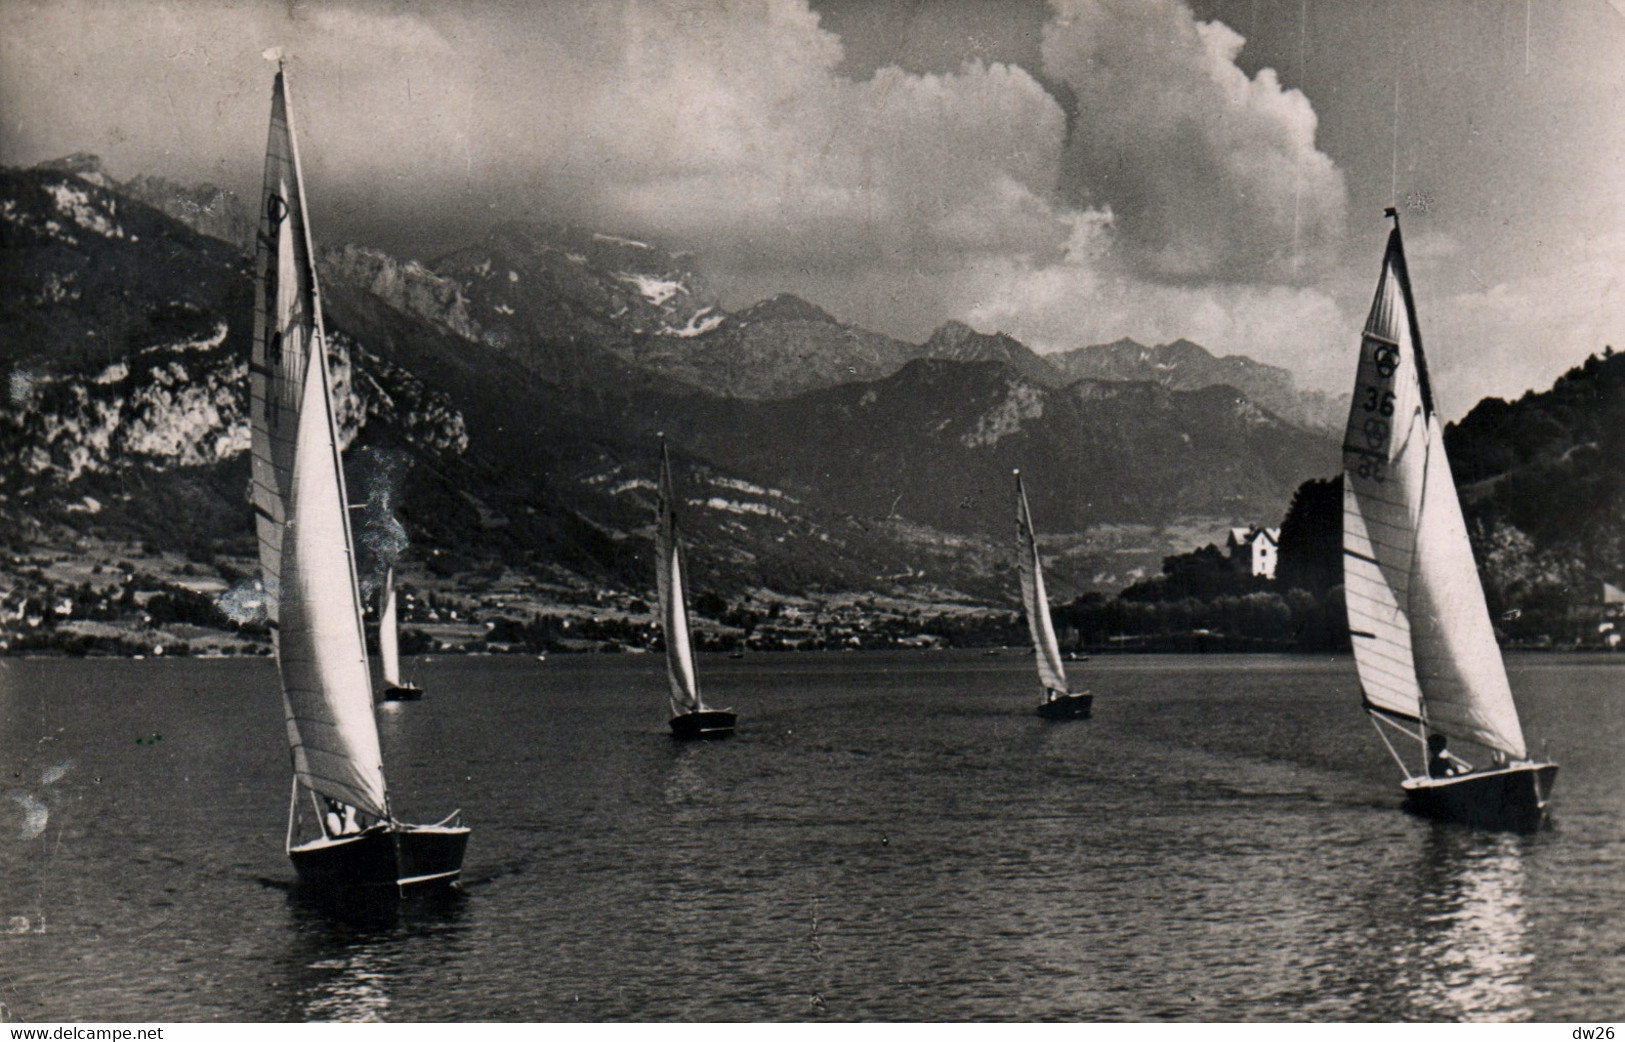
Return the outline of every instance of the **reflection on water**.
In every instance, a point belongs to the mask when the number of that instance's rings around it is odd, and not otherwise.
[[[467,902],[459,892],[400,901],[390,896],[353,900],[292,889],[287,907],[295,940],[286,954],[287,972],[283,980],[292,990],[283,994],[286,1007],[273,1016],[273,1020],[363,1023],[385,1021],[401,985],[414,983],[431,965],[444,961],[455,947],[445,939],[458,931]]]
[[[309,968],[329,974],[304,1003],[299,1019],[303,1021],[339,1022],[355,1023],[383,1021],[390,1004],[386,978],[376,967],[378,960],[376,950],[369,945],[353,949],[342,959],[321,960],[310,964]]]
[[[1434,825],[1423,846],[1424,860],[1417,873],[1421,887],[1416,913],[1411,996],[1419,1015],[1431,1019],[1488,1020],[1527,1019],[1531,996],[1530,974],[1535,960],[1527,945],[1528,929],[1524,898],[1526,879],[1525,855],[1532,841],[1529,837],[1475,832],[1449,825]]]
[[[1039,721],[1029,707],[1030,664],[1007,655],[766,655],[715,670],[714,696],[742,708],[750,725],[726,743],[674,743],[658,710],[663,668],[657,657],[468,658],[435,666],[430,699],[379,712],[393,787],[429,820],[462,803],[476,824],[462,900],[355,908],[291,897],[285,852],[287,763],[276,671],[269,661],[114,662],[0,661],[0,1003],[26,1020],[400,1021],[1103,1020],[1229,1021],[1576,1020],[1625,996],[1625,813],[1617,780],[1625,767],[1625,660],[1592,667],[1542,657],[1521,706],[1566,761],[1554,829],[1527,837],[1481,833],[1403,815],[1389,761],[1371,739],[1348,660],[1122,657],[1090,664],[1097,716],[1073,726]],[[25,792],[47,806],[47,829],[27,840]]]

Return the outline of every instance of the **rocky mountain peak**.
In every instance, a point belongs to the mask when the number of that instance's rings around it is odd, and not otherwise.
[[[955,361],[999,361],[1011,366],[1024,377],[1042,386],[1057,387],[1066,382],[1062,373],[1019,341],[1003,333],[983,334],[961,321],[949,321],[935,330],[922,349],[924,356]]]
[[[737,313],[734,317],[739,323],[778,322],[813,322],[834,325],[839,325],[838,320],[822,309],[790,293],[781,293],[767,300],[758,302]]]
[[[114,183],[106,176],[101,159],[97,154],[80,152],[38,164],[36,169],[47,172],[71,174],[104,188],[113,187]]]

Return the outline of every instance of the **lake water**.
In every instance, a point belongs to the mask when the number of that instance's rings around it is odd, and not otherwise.
[[[1531,741],[1561,762],[1552,827],[1531,837],[1490,834],[1415,819],[1399,811],[1398,775],[1361,711],[1350,659],[1283,657],[1114,657],[1073,667],[1097,697],[1092,721],[1053,723],[1036,718],[1030,657],[920,652],[706,657],[700,665],[709,700],[741,712],[734,740],[681,746],[666,737],[663,662],[654,656],[469,657],[411,664],[426,700],[379,710],[393,799],[403,817],[434,821],[458,805],[473,828],[462,895],[371,915],[312,905],[295,893],[283,847],[289,780],[275,668],[269,660],[0,660],[0,1002],[16,1021],[555,1020],[1617,1020],[1625,993],[1625,657],[1514,657],[1510,669]]]

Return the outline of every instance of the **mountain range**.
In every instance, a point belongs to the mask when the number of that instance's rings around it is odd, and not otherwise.
[[[1013,338],[949,322],[921,345],[862,330],[788,294],[728,312],[683,256],[631,238],[561,226],[501,224],[480,241],[428,264],[353,244],[320,248],[318,256],[353,492],[381,498],[380,531],[401,526],[422,578],[509,571],[586,588],[646,589],[656,433],[669,437],[687,502],[690,555],[700,582],[732,597],[749,590],[867,590],[1010,602],[1011,469],[1022,467],[1061,593],[1119,586],[1230,523],[1277,520],[1302,479],[1336,470],[1336,445],[1284,372],[1182,343],[1134,352],[1120,344],[1041,357]],[[217,189],[110,180],[90,156],[0,175],[0,354],[9,369],[9,395],[0,414],[0,518],[15,553],[110,538],[172,550],[203,566],[251,567],[252,539],[245,502],[245,365],[253,294],[239,203]],[[388,544],[363,525],[364,551]]]

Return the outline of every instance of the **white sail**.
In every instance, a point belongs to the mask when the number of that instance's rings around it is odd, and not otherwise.
[[[1388,715],[1422,722],[1430,731],[1465,739],[1518,759],[1527,756],[1522,730],[1493,633],[1444,446],[1442,426],[1433,406],[1398,227],[1390,235],[1377,292],[1366,324],[1350,418],[1344,441],[1344,550],[1346,599],[1356,663],[1368,707]]]
[[[393,577],[393,567],[387,567],[380,595],[378,642],[380,655],[382,680],[387,686],[401,687],[396,592]]]
[[[677,535],[676,506],[668,454],[662,442],[656,526],[657,588],[661,626],[665,645],[672,713],[678,715],[705,709],[699,691],[686,604],[683,558]]]
[[[252,494],[266,599],[282,682],[287,729],[297,780],[311,790],[381,818],[388,816],[379,740],[375,723],[347,506],[299,162],[283,73],[275,81],[258,236],[255,334],[251,367]]]
[[[1068,688],[1049,609],[1039,553],[1025,491],[1018,470],[1016,474],[1019,566],[1024,607],[1034,647],[1039,678],[1048,699],[1067,694]]]

